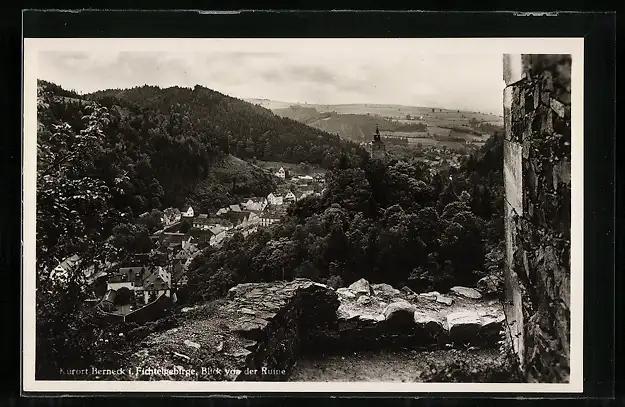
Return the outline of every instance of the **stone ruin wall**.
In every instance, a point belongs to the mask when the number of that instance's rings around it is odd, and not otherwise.
[[[436,292],[417,294],[405,286],[401,291],[387,284],[371,284],[362,278],[350,286],[334,290],[324,285],[305,279],[267,283],[243,283],[230,289],[226,298],[217,304],[208,303],[183,311],[181,323],[160,332],[143,332],[140,348],[131,358],[130,365],[141,370],[130,376],[134,380],[283,381],[287,379],[298,358],[306,355],[339,353],[395,347],[421,349],[474,346],[496,347],[503,327],[504,317],[499,301],[495,298],[497,290],[489,286],[479,286],[485,298],[477,289],[455,286],[447,296]],[[165,377],[152,375],[145,370],[159,367],[194,373],[180,375],[172,373]]]
[[[504,92],[504,123],[505,131],[504,154],[506,266],[505,272],[506,318],[513,345],[528,380],[542,382],[567,382],[569,377],[570,309],[571,146],[571,55],[505,55],[503,63],[505,87]]]

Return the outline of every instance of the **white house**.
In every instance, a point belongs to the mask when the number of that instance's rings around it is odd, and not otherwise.
[[[248,218],[248,225],[252,225],[259,224],[260,222],[260,217],[257,213],[253,212],[250,212],[250,214]]]
[[[276,176],[282,179],[285,179],[285,171],[283,167],[282,167],[275,173],[275,177]]]
[[[162,295],[169,297],[171,296],[171,273],[159,266],[156,270],[145,279],[141,288],[137,290],[139,295],[143,300],[145,304],[157,298]]]
[[[283,203],[283,197],[279,195],[275,195],[272,193],[270,193],[267,198],[269,204],[272,205],[282,205]]]
[[[288,192],[284,198],[284,201],[290,203],[291,203],[295,202],[297,198],[296,197],[293,193],[294,192],[289,191]]]
[[[226,207],[219,209],[216,214],[218,216],[222,215],[230,211],[230,209],[229,207]]]
[[[267,204],[267,199],[263,198],[249,198],[246,202],[242,203],[242,205],[246,210],[257,211],[262,211],[266,208]]]
[[[251,225],[241,232],[244,237],[246,237],[255,232],[258,230],[258,226],[252,225]]]
[[[219,225],[215,225],[217,226],[214,226],[209,229],[212,233],[213,234],[210,239],[209,241],[209,245],[211,246],[215,246],[219,244],[226,236],[227,229]]]
[[[272,213],[265,213],[260,216],[260,225],[263,226],[269,226],[272,224],[280,221],[280,217],[278,214]]]
[[[181,211],[181,213],[182,217],[193,218],[194,216],[194,211],[192,207],[189,207],[185,212]]]
[[[314,190],[303,190],[301,195],[299,199],[302,199],[313,194],[314,192]]]

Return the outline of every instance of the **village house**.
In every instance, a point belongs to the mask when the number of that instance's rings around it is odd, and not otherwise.
[[[247,219],[247,224],[250,225],[258,225],[260,222],[260,217],[257,211],[249,211],[249,215]]]
[[[265,227],[280,221],[281,217],[278,213],[274,212],[266,211],[260,217],[260,225],[264,227]]]
[[[284,202],[287,203],[294,203],[297,199],[293,192],[289,190],[285,196],[284,198]]]
[[[275,173],[275,177],[276,176],[284,180],[286,176],[286,173],[283,167],[282,167]]]
[[[280,195],[275,195],[272,193],[270,193],[267,198],[269,204],[272,205],[276,206],[283,205],[284,201],[284,197]]]
[[[190,241],[197,245],[199,247],[205,247],[210,244],[210,240],[213,235],[210,228],[204,229],[191,229],[188,233],[190,237]]]
[[[194,211],[192,207],[190,207],[185,211],[181,211],[181,214],[183,218],[193,218],[194,216]]]
[[[249,223],[249,218],[252,212],[246,211],[231,211],[224,215],[236,228],[246,227]]]
[[[249,225],[242,230],[241,231],[243,237],[246,237],[255,232],[258,230],[258,226],[256,225]]]
[[[227,231],[231,229],[232,228],[224,228],[224,227],[220,225],[216,225],[212,227],[211,226],[210,230],[213,234],[210,239],[209,244],[211,246],[216,246],[220,244],[227,235]]]
[[[103,311],[111,313],[117,311],[117,309],[115,305],[114,304],[117,292],[114,290],[110,290],[105,293],[105,294],[102,299],[97,306]]]
[[[158,239],[161,244],[169,245],[176,244],[180,244],[184,241],[188,241],[188,234],[179,232],[161,232]]]
[[[266,207],[268,203],[266,198],[249,198],[246,200],[241,204],[246,210],[251,211],[263,211]]]
[[[192,223],[192,227],[194,228],[201,229],[206,229],[211,226],[211,218],[209,218],[207,214],[201,214],[199,215],[193,219]]]
[[[159,296],[164,295],[170,298],[171,294],[171,275],[168,271],[161,267],[157,267],[156,271],[146,277],[140,289],[135,290],[135,293],[138,294],[138,299],[143,299],[143,304],[146,304],[157,299]]]
[[[77,255],[74,255],[67,258],[62,261],[53,269],[51,273],[51,277],[56,278],[65,278],[69,276],[69,272],[77,265],[81,258]]]
[[[82,270],[84,280],[87,285],[90,285],[100,278],[107,276],[108,272],[111,268],[115,267],[115,263],[109,262],[97,262],[94,264],[90,265]],[[58,280],[61,279],[67,279],[69,276],[71,271],[76,268],[80,261],[80,257],[77,255],[72,255],[61,262],[51,271],[51,278]]]
[[[306,197],[314,194],[314,189],[310,188],[312,189],[304,189],[301,191],[301,195],[300,195],[299,199],[302,199],[306,198]]]
[[[144,280],[151,272],[146,266],[137,266],[135,267],[122,267],[115,273],[110,276],[107,281],[107,291],[113,290],[116,291],[124,287],[133,291],[142,286]]]

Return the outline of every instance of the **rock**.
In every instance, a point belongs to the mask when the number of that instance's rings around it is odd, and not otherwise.
[[[390,304],[384,309],[383,313],[385,321],[390,322],[404,324],[414,325],[414,314],[416,310],[415,306],[405,301],[399,302],[394,302]]]
[[[191,347],[198,349],[202,346],[201,345],[195,342],[189,340],[185,340],[184,343],[186,346]]]
[[[454,300],[451,298],[446,296],[440,295],[436,298],[436,302],[444,304],[448,306],[450,306],[453,304]]]
[[[403,286],[400,291],[402,294],[409,298],[416,297],[417,295],[413,290],[406,286]]]
[[[237,324],[233,327],[233,331],[238,333],[245,338],[250,339],[257,340],[262,338],[264,330],[268,324],[267,320],[253,319],[255,320],[241,322]]]
[[[417,328],[423,330],[431,336],[438,336],[444,329],[442,322],[439,319],[432,315],[421,311],[414,311],[414,320]]]
[[[502,279],[495,275],[490,275],[482,278],[477,282],[476,286],[479,291],[484,295],[488,295],[495,294],[499,291],[502,284]]]
[[[366,295],[363,295],[359,297],[357,301],[357,304],[362,305],[366,305],[371,304],[372,300],[370,296]]]
[[[242,308],[238,311],[240,312],[249,315],[256,315],[256,312],[250,309],[246,308]]]
[[[454,312],[447,315],[447,324],[451,340],[457,342],[467,342],[476,339],[481,327],[481,319],[477,312],[468,310],[464,310],[462,311]]]
[[[337,293],[340,297],[348,299],[352,299],[356,297],[356,294],[348,288],[340,288],[336,290]]]
[[[385,283],[380,283],[382,284],[375,284],[371,285],[373,292],[376,296],[385,297],[394,297],[400,294],[400,290],[396,289],[390,285]]]
[[[465,287],[459,286],[454,286],[456,287],[452,287],[450,291],[459,296],[462,296],[467,298],[476,299],[480,299],[483,297],[482,296],[479,291],[476,290],[472,288]]]
[[[357,281],[351,284],[348,288],[357,295],[369,295],[373,294],[371,287],[369,283],[366,279],[362,278]]]
[[[191,358],[188,356],[177,352],[173,352],[173,355],[178,358],[181,359],[183,359],[188,362]]]
[[[243,350],[241,350],[235,352],[227,353],[225,354],[231,356],[236,357],[246,357],[252,353],[252,352],[246,349],[241,349]]]
[[[481,322],[480,335],[485,337],[492,336],[496,336],[500,333],[503,328],[503,324],[505,320],[505,317],[502,311],[502,313],[495,315],[489,314],[481,316]]]
[[[336,314],[338,320],[350,320],[350,319],[358,317],[358,313],[353,309],[350,307],[346,307],[348,306],[341,305],[337,310]]]
[[[423,293],[418,294],[419,297],[424,298],[430,300],[437,300],[437,298],[442,294],[438,293],[440,292],[434,291],[433,292]]]
[[[409,303],[409,301],[404,298],[398,297],[392,299],[392,302],[404,302]]]
[[[385,320],[385,318],[384,314],[379,313],[381,314],[366,314],[360,315],[358,319],[361,321],[366,322],[371,322],[375,323],[380,322]]]

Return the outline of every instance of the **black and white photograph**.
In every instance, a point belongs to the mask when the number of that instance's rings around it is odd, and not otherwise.
[[[25,388],[35,391],[192,391],[281,390],[334,391],[582,391],[583,266],[582,262],[583,96],[583,39],[573,38],[279,38],[248,39],[30,38],[24,39],[24,167],[23,370]]]

